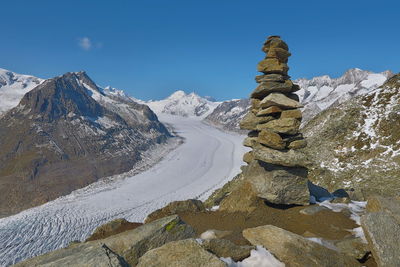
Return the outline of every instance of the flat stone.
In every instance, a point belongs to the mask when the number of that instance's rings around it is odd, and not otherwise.
[[[245,116],[240,122],[239,124],[241,129],[252,130],[257,130],[257,125],[263,123],[273,120],[274,120],[274,117],[270,116],[258,117],[253,113],[252,112],[248,112]]]
[[[283,94],[279,93],[271,93],[263,99],[260,103],[260,107],[265,109],[266,108],[273,106],[277,106],[284,109],[295,109],[303,107],[299,102],[292,99]]]
[[[198,267],[202,266],[217,267],[225,267],[228,265],[219,259],[219,258],[203,249],[194,239],[187,239],[185,240],[175,241],[166,244],[158,248],[149,251],[142,256],[139,261],[137,267],[183,267],[181,266],[190,267]]]
[[[317,213],[325,210],[329,210],[329,209],[323,206],[316,205],[312,205],[312,206],[307,207],[299,211],[299,213],[306,215],[313,215]]]
[[[287,44],[277,36],[270,36],[265,42],[262,50],[266,53],[268,53],[268,50],[272,48],[281,48],[285,50],[287,50],[289,49]]]
[[[303,237],[272,225],[267,225],[243,230],[243,235],[252,245],[261,245],[264,247],[280,260],[289,266],[294,267],[322,267],[351,267],[360,266],[360,264],[353,258],[337,251],[330,249]]]
[[[285,149],[286,143],[284,142],[283,141],[280,135],[272,131],[268,130],[264,129],[266,130],[261,130],[256,140],[257,142],[265,145],[274,149],[280,149],[278,150]]]
[[[362,259],[370,250],[367,245],[361,238],[352,236],[335,242],[334,244],[339,250],[339,251],[352,257],[356,259]]]
[[[262,131],[260,130],[266,129],[277,133],[288,134],[293,135],[298,133],[301,124],[299,120],[291,118],[286,118],[282,119],[275,119],[268,122],[264,123],[257,124],[256,129]]]
[[[286,75],[276,74],[266,74],[262,75],[259,75],[255,77],[255,79],[257,83],[268,82],[283,82],[286,80],[290,79],[290,76]]]
[[[248,151],[250,152],[246,152],[243,156],[243,160],[244,162],[249,163],[254,160],[254,156],[252,152],[253,151]]]
[[[250,100],[252,109],[260,109],[260,103],[261,101],[262,100],[253,98]]]
[[[292,149],[298,149],[303,148],[307,146],[307,141],[304,139],[300,139],[302,140],[297,140],[290,142],[288,146],[287,147],[287,148]]]
[[[285,49],[278,47],[272,47],[265,51],[267,51],[267,58],[276,58],[283,62],[287,63],[288,59],[291,55],[292,54]]]
[[[232,258],[235,262],[240,261],[250,256],[250,254],[251,250],[256,248],[253,246],[239,246],[228,240],[222,239],[210,239],[212,240],[207,240],[202,243],[202,247],[208,251],[212,253],[221,258],[221,257],[228,258],[228,257]]]
[[[293,204],[300,205],[308,205],[310,197],[307,185],[307,176],[308,172],[306,168],[298,167],[287,167],[270,164],[256,160],[253,160],[243,172],[244,177],[251,183],[253,190],[257,196],[266,200],[271,203],[289,205]],[[241,199],[236,199],[235,202],[241,202]],[[239,205],[233,203],[231,205]]]
[[[203,202],[199,200],[195,199],[187,199],[189,200],[179,201],[174,201],[170,203],[166,206],[153,212],[149,214],[145,220],[145,223],[148,223],[158,219],[179,213],[184,212],[200,212],[205,211],[205,208]]]
[[[382,211],[369,213],[361,217],[361,224],[375,260],[379,266],[392,267],[399,266],[400,260],[400,226],[398,221],[392,216],[385,212]]]
[[[289,118],[302,119],[302,114],[301,110],[297,109],[292,109],[294,110],[286,110],[282,111],[280,118]]]
[[[114,252],[104,244],[90,242],[88,243],[84,243],[66,248],[53,251],[13,265],[19,267],[43,266],[47,267],[70,266],[76,266],[80,267],[93,266],[105,267],[114,266],[126,267],[130,265],[119,255]]]
[[[310,165],[310,162],[307,157],[304,153],[298,150],[288,150],[282,151],[269,148],[260,144],[256,143],[253,147],[253,152],[255,159],[272,164],[290,167],[304,167]]]
[[[270,106],[272,107],[267,107],[269,108],[259,110],[257,114],[255,115],[258,116],[263,116],[272,114],[276,114],[282,112],[282,109],[276,106]]]
[[[256,142],[258,138],[256,137],[246,137],[243,142],[243,145],[247,147],[252,147],[254,142]]]
[[[252,92],[251,97],[253,98],[262,99],[271,93],[276,92],[284,93],[288,93],[292,92],[293,84],[291,80],[287,80],[283,82],[263,82],[258,85],[256,89]]]
[[[257,69],[259,72],[263,72],[265,74],[278,74],[287,75],[287,73],[289,69],[288,65],[285,63],[280,62],[279,59],[273,58],[266,58],[258,63],[257,68]]]

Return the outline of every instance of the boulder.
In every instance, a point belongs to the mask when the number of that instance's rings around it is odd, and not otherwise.
[[[258,63],[257,68],[257,70],[264,73],[265,74],[278,74],[287,75],[289,68],[287,64],[280,61],[276,58],[266,58]]]
[[[241,129],[252,130],[257,130],[257,125],[261,123],[264,123],[275,119],[271,116],[258,117],[252,112],[248,112],[245,116],[240,122],[240,124],[239,124]]]
[[[294,204],[301,205],[308,205],[310,197],[307,185],[307,169],[303,168],[292,168],[265,163],[254,159],[245,170],[243,174],[251,185],[251,190],[247,189],[250,193],[244,192],[239,192],[238,195],[246,199],[247,204],[240,203],[242,200],[238,197],[230,199],[230,206],[239,206],[243,205],[252,207],[256,203],[253,196],[255,195],[266,200],[271,203],[278,204],[283,204],[290,205]],[[221,209],[224,202],[222,202],[220,210]]]
[[[257,130],[260,130],[267,129],[277,133],[288,134],[293,135],[297,133],[298,133],[301,124],[299,120],[291,118],[285,118],[283,119],[277,119],[271,120],[265,123],[258,124],[256,127]]]
[[[272,131],[268,130],[261,130],[258,136],[255,140],[260,143],[265,145],[271,148],[280,150],[285,149],[286,143],[284,142],[283,141],[280,135]],[[253,144],[252,142],[252,146],[253,148]]]
[[[183,267],[181,266],[190,267],[226,267],[227,265],[222,261],[214,255],[208,252],[204,249],[193,239],[187,239],[183,240],[171,242],[160,247],[149,251],[142,256],[139,261],[137,267]]]
[[[298,150],[283,150],[281,151],[269,148],[260,144],[255,143],[253,147],[253,152],[255,159],[268,163],[273,164],[290,167],[304,167],[309,165],[310,163],[305,154]]]
[[[259,99],[255,99],[253,98],[250,100],[252,109],[258,109],[260,108],[260,104],[261,100]]]
[[[276,58],[280,60],[282,62],[287,63],[288,59],[291,55],[292,54],[285,49],[277,47],[272,47],[274,48],[269,48],[267,54],[267,58]]]
[[[255,79],[257,83],[268,82],[284,82],[284,81],[289,79],[290,77],[286,75],[276,74],[265,74],[263,75],[259,75],[255,77]]]
[[[240,261],[250,256],[250,254],[251,250],[256,248],[253,246],[239,246],[228,240],[222,239],[210,239],[212,240],[207,240],[202,243],[203,248],[219,257],[221,257],[228,258],[228,257],[232,258],[235,262]]]
[[[284,109],[293,109],[302,108],[303,106],[297,101],[290,98],[283,94],[279,93],[272,93],[267,96],[261,100],[260,105],[261,108],[267,108],[271,106],[276,106],[280,107]]]
[[[287,80],[283,82],[263,82],[259,84],[253,92],[252,91],[251,97],[257,99],[262,99],[268,95],[269,94],[275,92],[288,93],[292,92],[292,90],[293,84],[291,80]]]
[[[298,149],[303,148],[307,146],[307,141],[305,139],[301,139],[299,140],[295,140],[289,143],[289,146],[288,144],[287,148],[292,149]]]
[[[350,256],[356,259],[362,259],[370,250],[367,245],[361,238],[352,236],[338,241],[334,243],[335,247],[337,247],[341,252]]]
[[[386,212],[381,211],[369,213],[361,217],[361,224],[375,260],[379,266],[392,267],[399,266],[400,260],[400,228],[399,221]]]
[[[205,208],[202,201],[194,199],[187,199],[189,200],[179,201],[175,201],[170,203],[166,206],[153,212],[149,214],[145,220],[145,224],[155,220],[168,216],[179,213],[186,212],[198,212],[205,211]]]
[[[272,225],[267,225],[243,230],[243,235],[252,245],[261,245],[264,247],[280,260],[289,266],[294,267],[301,267],[305,266],[310,267],[318,267],[322,266],[327,267],[347,267],[360,266],[360,264],[353,258],[337,251],[330,249],[303,237]]]
[[[140,257],[147,251],[161,246],[168,242],[195,237],[195,232],[193,228],[185,223],[176,215],[172,215],[143,225],[133,230],[128,231],[97,241],[91,241],[105,244],[109,248],[123,257],[131,265],[136,265]]]
[[[272,114],[276,114],[282,112],[282,109],[276,106],[270,106],[272,107],[267,107],[269,108],[259,110],[257,114],[255,115],[258,116],[263,116]]]
[[[219,211],[234,212],[249,212],[254,211],[258,203],[259,199],[249,180],[245,178],[246,180],[237,186],[232,190],[228,196],[221,201]],[[249,165],[253,164],[253,160]],[[245,174],[242,175],[245,176]]]
[[[281,48],[285,50],[288,50],[288,46],[284,41],[280,39],[280,36],[269,36],[264,44],[263,48],[262,50],[266,53],[268,53],[268,50],[272,48]]]
[[[76,245],[63,249],[60,249],[13,265],[19,267],[44,266],[48,267],[69,266],[75,266],[79,267],[94,266],[105,267],[114,266],[129,267],[128,263],[119,255],[114,252],[104,244],[90,242]]]
[[[302,119],[302,114],[300,109],[295,109],[291,110],[288,110],[282,111],[280,118],[282,119],[285,118],[289,118]]]
[[[129,230],[134,229],[142,225],[142,223],[133,223],[129,222],[125,219],[121,218],[119,218],[102,225],[96,228],[90,237],[85,240],[89,241],[101,239],[120,233]]]
[[[392,216],[393,217],[400,223],[400,198],[398,197],[384,197],[376,195],[368,198],[367,202],[366,209],[369,212],[385,212]]]

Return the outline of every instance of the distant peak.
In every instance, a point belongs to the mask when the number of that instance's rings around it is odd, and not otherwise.
[[[183,90],[179,90],[175,92],[168,97],[170,99],[176,99],[181,98],[187,95]]]

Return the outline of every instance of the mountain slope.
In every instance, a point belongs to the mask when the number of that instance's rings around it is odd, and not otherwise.
[[[4,69],[0,69],[0,117],[7,111],[16,106],[22,98],[24,94],[28,92],[38,85],[44,80],[33,76],[25,75],[18,74]]]
[[[397,195],[400,190],[400,81],[400,75],[398,74],[388,80],[384,85],[366,94],[355,97],[341,104],[327,109],[319,114],[306,125],[303,130],[308,142],[305,152],[318,164],[311,166],[310,176],[313,181],[333,191],[340,188],[354,189],[354,194],[361,199],[373,194]]]
[[[381,73],[374,73],[355,68],[347,71],[339,78],[332,78],[327,75],[311,78],[313,79],[300,79],[293,81],[302,88],[295,94],[299,95],[301,103],[304,105],[303,114],[303,123],[308,121],[317,114],[330,106],[339,104],[355,96],[365,94],[375,89],[383,84],[387,79],[393,75],[389,70]]]
[[[122,100],[115,96],[107,97],[83,71],[78,73],[69,73],[45,81],[25,95],[17,106],[6,113],[0,119],[0,183],[0,215],[8,215],[29,207],[41,204],[73,190],[87,185],[103,177],[128,171],[141,159],[141,152],[158,143],[164,142],[169,136],[168,132],[149,108],[126,99]]]
[[[194,117],[203,118],[210,114],[214,109],[220,102],[214,102],[207,99],[201,97],[193,92],[187,95],[184,91],[177,91],[171,95],[167,98],[162,100],[156,101],[152,101],[144,102],[157,114],[165,114],[176,115],[186,117]]]
[[[225,101],[218,105],[209,115],[205,117],[204,121],[224,130],[232,131],[242,133],[242,132],[239,127],[239,123],[248,112],[250,105],[250,99],[239,99],[235,100]]]

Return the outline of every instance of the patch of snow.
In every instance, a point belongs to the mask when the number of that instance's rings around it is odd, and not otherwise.
[[[315,237],[311,237],[309,238],[305,238],[307,239],[314,242],[319,244],[323,246],[333,250],[338,251],[338,249],[335,245],[328,241],[322,238]]]
[[[283,267],[286,265],[277,259],[267,250],[263,247],[261,246],[257,246],[256,249],[251,251],[250,257],[247,258],[240,262],[235,262],[230,258],[221,258],[221,260],[225,262],[228,266],[229,267]]]

